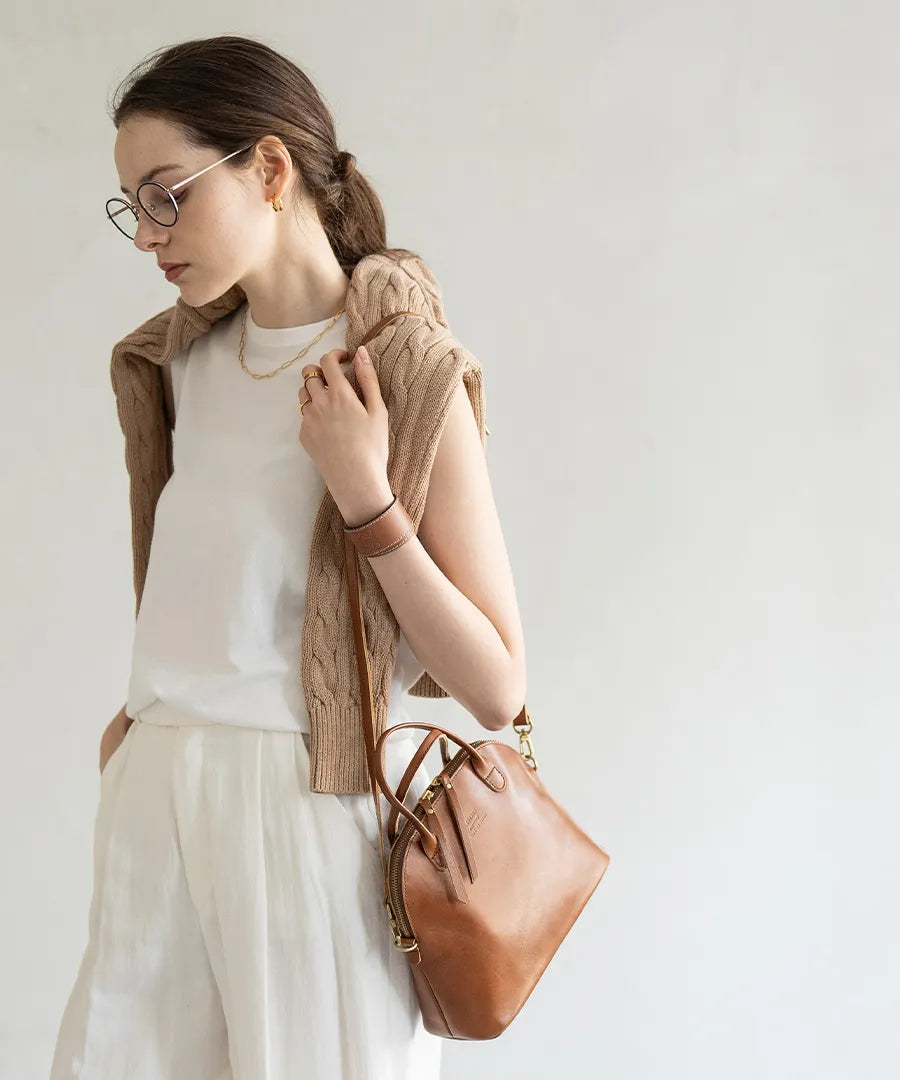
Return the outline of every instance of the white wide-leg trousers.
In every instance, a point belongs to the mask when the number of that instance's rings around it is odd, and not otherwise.
[[[442,1040],[424,1031],[406,956],[393,947],[381,901],[383,891],[376,819],[372,796],[310,792],[308,735],[226,725],[165,725],[135,721],[103,770],[94,833],[94,877],[86,949],[63,1014],[53,1058],[52,1080],[439,1080]],[[388,777],[395,784],[419,740],[402,732],[387,740]],[[413,785],[416,798],[429,781],[424,767]]]

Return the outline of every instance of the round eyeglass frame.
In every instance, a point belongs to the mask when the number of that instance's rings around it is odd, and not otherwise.
[[[139,206],[153,221],[165,227],[172,227],[178,220],[178,205],[171,191],[159,183],[151,181],[142,183],[139,187],[136,196]],[[109,218],[119,231],[131,239],[135,239],[139,223],[138,213],[133,204],[124,199],[116,197],[108,200],[106,204],[106,211]],[[160,220],[153,211],[161,212],[156,203],[152,202],[148,206],[141,194],[147,188],[156,188],[161,194],[162,199],[172,207],[173,220],[169,221]],[[127,215],[124,220],[130,225],[134,224],[132,232],[115,220],[123,214]]]
[[[191,176],[175,184],[170,188],[156,181],[146,181],[139,185],[136,194],[138,205],[156,223],[168,228],[174,227],[178,220],[178,203],[172,193],[219,164],[255,145],[255,142],[240,148],[214,162]],[[106,201],[106,212],[109,219],[121,233],[131,240],[135,239],[139,223],[138,212],[134,205],[127,200],[119,197],[113,197]],[[141,193],[147,187],[158,189],[171,207],[175,215],[172,221],[161,221],[144,202]],[[134,223],[134,232],[129,232],[115,219],[123,213],[130,214],[125,220]],[[153,208],[159,210],[155,203],[150,203]]]

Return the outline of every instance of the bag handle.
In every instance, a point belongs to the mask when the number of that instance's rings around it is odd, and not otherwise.
[[[413,762],[422,760],[430,745],[429,740],[433,737],[440,737],[452,741],[468,752],[470,765],[479,779],[494,791],[502,791],[506,785],[506,779],[501,770],[484,758],[478,749],[465,740],[446,729],[430,724],[410,721],[399,723],[385,730],[378,739],[375,748],[375,764],[378,783],[396,812],[402,813],[417,829],[423,838],[423,846],[427,843],[426,854],[433,855],[432,838],[427,830],[391,789],[387,782],[385,774],[385,743],[388,737],[397,731],[408,728],[424,730],[430,732],[413,758]]]
[[[447,737],[440,731],[433,728],[414,753],[395,791],[396,795],[400,802],[405,804],[405,800],[413,780],[424,759],[434,742],[440,739],[440,743],[443,766],[447,765],[450,760],[450,755]],[[396,807],[392,805],[387,824],[387,832],[389,841],[393,841],[399,832],[400,824],[400,814]]]

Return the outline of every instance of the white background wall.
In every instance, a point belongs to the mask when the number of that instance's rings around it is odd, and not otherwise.
[[[441,281],[450,325],[485,365],[491,472],[516,575],[529,652],[529,701],[544,781],[612,857],[607,876],[514,1025],[495,1043],[445,1046],[444,1077],[608,1077],[617,1080],[874,1080],[896,1076],[900,878],[897,852],[898,456],[898,189],[900,185],[900,16],[889,2],[534,2],[319,4],[86,3],[16,10],[3,31],[3,392],[0,396],[3,521],[0,1053],[3,1080],[46,1077],[57,1024],[86,940],[99,735],[126,698],[133,613],[127,481],[108,368],[112,342],[175,299],[175,289],[104,220],[103,202],[118,189],[106,98],[133,63],[154,48],[193,36],[247,32],[288,53],[322,89],[337,117],[339,144],[352,150],[384,199],[391,243],[420,251]],[[418,702],[415,711],[475,736],[478,725],[454,702]]]

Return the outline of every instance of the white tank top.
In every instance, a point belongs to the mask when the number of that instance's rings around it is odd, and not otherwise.
[[[346,346],[346,314],[300,359],[270,378],[254,379],[241,368],[238,349],[245,304],[218,321],[171,361],[177,421],[173,435],[174,470],[158,501],[146,580],[135,629],[126,714],[151,723],[223,723],[256,728],[310,732],[300,673],[300,654],[309,551],[314,521],[325,490],[324,481],[298,439],[303,365],[319,362],[324,352]],[[244,362],[252,372],[270,371],[295,355],[331,321],[286,328],[257,327],[247,311]],[[389,702],[390,724],[407,710],[402,697],[424,672],[401,631]]]

